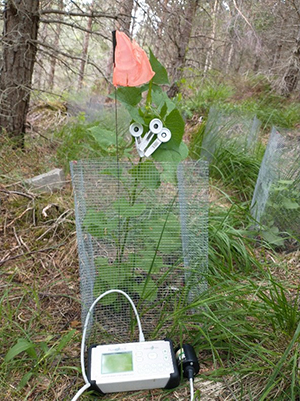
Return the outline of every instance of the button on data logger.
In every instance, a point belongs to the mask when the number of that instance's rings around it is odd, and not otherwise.
[[[155,352],[151,352],[148,354],[148,358],[151,359],[156,359],[157,358],[157,354]]]

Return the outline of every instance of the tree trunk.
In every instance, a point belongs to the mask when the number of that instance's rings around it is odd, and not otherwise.
[[[48,62],[43,53],[38,51],[36,57],[36,59],[34,67],[34,71],[33,75],[32,80],[34,87],[38,88],[38,90],[48,90],[49,88],[49,82],[48,78],[45,78],[45,76],[44,72],[47,70]],[[46,43],[47,38],[50,33],[48,28],[48,24],[42,24],[39,29],[39,40],[42,42]]]
[[[90,33],[92,29],[92,26],[93,18],[91,17],[88,18],[87,26],[87,30],[84,35],[83,47],[82,52],[82,59],[80,63],[79,75],[78,84],[78,90],[81,90],[83,85],[85,69],[88,59],[88,49],[89,45]],[[90,11],[92,14],[94,4],[93,0],[90,6]]]
[[[50,65],[50,69],[48,83],[50,91],[51,90],[53,90],[54,85],[54,81],[56,66],[57,59],[55,55],[54,54],[51,58]],[[53,45],[54,49],[58,49],[59,47],[59,41],[61,33],[62,25],[63,24],[57,24],[54,34],[54,40]],[[64,5],[63,0],[60,0],[59,3],[58,9],[62,11],[63,11],[64,7]],[[59,15],[57,19],[62,20],[63,19],[63,15]]]
[[[227,59],[225,73],[228,74],[230,70],[232,63],[233,56],[234,52],[234,47],[232,42],[230,45],[230,46],[228,54],[228,58]]]
[[[119,9],[117,25],[117,29],[121,29],[123,31],[127,34],[127,36],[131,37],[130,26],[131,26],[132,18],[133,5],[133,0],[120,0],[118,5]]]
[[[185,20],[181,31],[180,42],[176,44],[177,48],[177,53],[176,57],[173,62],[172,71],[173,84],[171,86],[168,91],[168,97],[174,97],[179,91],[178,83],[183,75],[183,70],[185,66],[187,52],[192,30],[193,24],[194,19],[198,5],[199,0],[189,0],[186,5]]]
[[[211,71],[212,66],[212,62],[215,51],[215,45],[216,33],[217,21],[218,1],[219,0],[215,0],[212,12],[212,26],[211,37],[209,42],[209,46],[206,57],[204,68],[204,74],[205,76],[210,69]]]
[[[287,69],[283,77],[281,85],[281,91],[284,96],[289,97],[296,88],[298,84],[299,80],[300,72],[300,29],[298,35],[296,39],[296,43],[292,52]]]
[[[17,146],[24,147],[24,138],[26,117],[29,105],[31,87],[31,83],[37,48],[36,43],[39,21],[39,0],[7,0],[4,4],[4,28],[2,41],[3,57],[3,63],[0,76],[0,128],[2,132],[6,131],[8,135],[12,138]]]

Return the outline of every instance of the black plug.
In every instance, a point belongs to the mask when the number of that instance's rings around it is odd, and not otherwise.
[[[195,375],[199,372],[199,363],[195,352],[193,347],[191,345],[187,344],[183,344],[182,347],[178,348],[176,352],[176,359],[178,367],[183,376],[189,379],[193,379]]]

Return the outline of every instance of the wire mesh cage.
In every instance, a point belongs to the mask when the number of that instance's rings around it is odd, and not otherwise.
[[[283,132],[280,134],[277,129],[273,126],[260,169],[251,205],[251,213],[258,223],[263,226],[265,239],[272,243],[279,245],[284,245],[284,233],[287,233],[299,241],[300,237],[300,151],[299,133],[295,132]]]
[[[91,303],[103,292],[112,289],[120,289],[127,292],[135,302],[143,321],[144,332],[149,337],[164,333],[166,320],[178,304],[189,303],[206,288],[206,278],[208,246],[208,168],[205,162],[188,162],[177,165],[170,163],[156,164],[149,160],[135,164],[106,161],[85,161],[71,162],[71,172],[74,191],[76,224],[80,270],[82,311],[83,323]],[[87,332],[88,343],[125,340],[136,338],[136,329],[130,306],[120,294],[109,294],[96,305]]]
[[[211,162],[213,158],[216,148],[220,146],[228,146],[229,142],[232,146],[236,146],[242,151],[252,152],[256,148],[258,141],[258,136],[261,124],[260,120],[255,117],[253,120],[246,118],[234,112],[225,112],[212,107],[209,112],[202,143],[201,157]]]

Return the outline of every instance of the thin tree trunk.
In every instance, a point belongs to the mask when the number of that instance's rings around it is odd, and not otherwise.
[[[158,22],[158,26],[156,40],[154,41],[155,45],[154,50],[154,54],[159,54],[159,51],[161,46],[163,35],[163,30],[166,25],[169,16],[168,7],[167,9],[168,4],[168,0],[164,0],[163,4],[162,5],[163,12],[160,19],[160,22]]]
[[[36,43],[39,21],[39,0],[27,0],[19,1],[7,0],[4,4],[4,29],[2,41],[3,61],[0,77],[0,128],[2,132],[6,131],[9,136],[12,137],[16,145],[20,147],[24,146],[24,138],[26,117],[29,105],[33,70],[37,48]]]
[[[50,64],[50,70],[48,83],[49,85],[49,89],[52,90],[54,86],[54,81],[56,65],[57,58],[54,56],[52,56]],[[54,41],[53,46],[56,50],[59,46],[59,40],[61,32],[62,24],[57,24],[56,27]],[[59,0],[59,8],[62,12],[64,5],[63,0]],[[64,16],[60,15],[57,17],[62,21],[63,17]]]
[[[177,54],[173,62],[172,71],[173,84],[171,86],[168,91],[168,97],[174,97],[179,91],[178,83],[182,78],[186,60],[186,56],[191,35],[193,24],[194,19],[198,5],[199,1],[197,0],[190,0],[186,6],[186,11],[184,23],[181,32],[180,41],[177,45]]]
[[[209,44],[209,48],[207,52],[204,68],[204,76],[212,67],[212,61],[215,51],[215,47],[216,29],[216,25],[217,19],[216,17],[218,9],[218,0],[215,0],[212,15],[212,29],[211,38]]]
[[[93,18],[89,16],[87,24],[87,30],[84,35],[84,39],[82,53],[82,59],[80,63],[79,75],[78,84],[78,90],[82,89],[84,77],[85,68],[87,63],[88,55],[88,50],[89,44],[90,34],[92,27]],[[94,4],[94,0],[91,4],[90,8],[91,14],[93,9]]]
[[[41,52],[37,52],[35,65],[34,67],[34,71],[32,81],[33,79],[33,85],[40,90],[48,90],[48,81],[45,75],[46,66],[44,66],[48,63],[46,62],[44,56]],[[49,33],[48,26],[48,24],[42,24],[39,29],[39,38],[42,42],[45,41],[46,43],[46,39]]]
[[[231,42],[228,54],[228,56],[226,64],[226,71],[225,69],[226,74],[228,74],[230,70],[232,62],[234,51],[234,47],[232,43]]]

